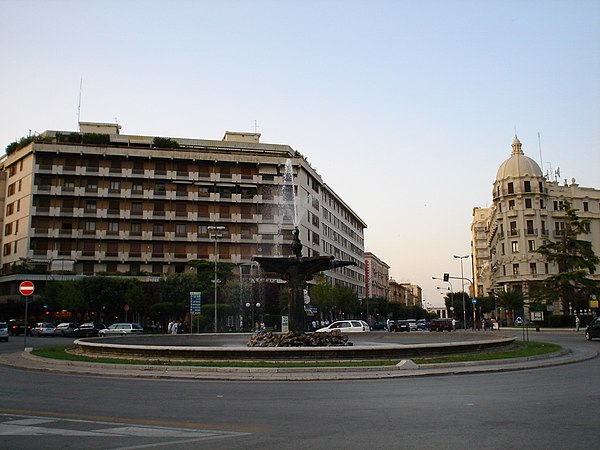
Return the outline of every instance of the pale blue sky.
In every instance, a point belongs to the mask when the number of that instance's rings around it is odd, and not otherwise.
[[[253,131],[256,119],[263,142],[288,144],[305,155],[325,180],[368,225],[365,247],[390,265],[392,278],[422,285],[426,302],[443,303],[431,276],[460,275],[460,263],[451,256],[469,254],[471,210],[475,206],[488,206],[497,168],[509,156],[515,128],[527,155],[540,162],[538,136],[540,132],[544,170],[561,167],[561,178],[574,178],[583,186],[600,188],[600,2],[596,0],[440,1],[276,1],[108,1],[0,0],[0,98],[2,103],[0,141],[2,147],[34,130],[76,129],[80,79],[83,79],[81,120],[121,123],[122,133],[220,139],[226,131]]]

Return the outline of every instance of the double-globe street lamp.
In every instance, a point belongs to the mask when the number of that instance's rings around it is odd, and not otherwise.
[[[224,236],[221,231],[225,230],[225,226],[208,226],[207,229],[211,231],[210,236],[211,239],[214,239],[214,281],[213,279],[214,285],[214,332],[217,333],[218,332],[217,321],[217,296],[218,278],[217,274],[218,252],[218,240]]]
[[[252,308],[251,311],[251,326],[254,326],[256,332],[256,329],[260,329],[260,326],[256,327],[255,320],[255,308],[260,308],[261,306],[260,302],[252,303],[250,302],[246,302],[245,305],[248,308]]]

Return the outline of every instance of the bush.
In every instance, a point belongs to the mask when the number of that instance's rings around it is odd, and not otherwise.
[[[153,146],[157,148],[178,148],[180,147],[177,141],[167,138],[155,137],[153,140]]]

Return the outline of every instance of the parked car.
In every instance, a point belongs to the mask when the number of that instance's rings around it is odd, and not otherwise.
[[[371,323],[370,328],[372,330],[384,330],[388,327],[387,326],[385,322],[376,322],[372,324]]]
[[[600,338],[600,317],[597,317],[596,319],[589,324],[586,328],[585,332],[585,336],[587,340],[591,340],[595,338]]]
[[[408,321],[410,327],[410,331],[417,331],[418,329],[417,323],[415,319],[410,319],[406,320]]]
[[[411,331],[411,327],[409,322],[404,320],[398,320],[390,323],[390,332],[405,332],[403,331],[409,332]]]
[[[11,319],[8,323],[8,327],[9,335],[14,336],[22,335],[25,329],[25,324],[23,320]],[[27,335],[31,337],[31,328],[32,328],[31,324],[27,324]]]
[[[143,328],[140,324],[136,323],[115,323],[104,329],[98,331],[98,336],[116,335],[139,334],[143,333]]]
[[[55,327],[54,324],[50,323],[43,323],[41,322],[31,329],[31,335],[40,337],[45,336],[50,336],[54,337],[55,336],[55,332],[54,331]]]
[[[105,324],[99,323],[93,323],[90,322],[82,324],[78,327],[73,330],[72,337],[96,337],[99,335],[99,331],[103,330],[107,328]]]
[[[433,319],[430,323],[429,331],[435,331],[442,332],[446,330],[450,332],[454,330],[453,322],[452,319]]]
[[[417,330],[428,330],[428,323],[426,319],[421,319],[417,320]]]
[[[9,335],[8,328],[8,324],[5,322],[0,322],[0,340],[7,342],[8,340]]]
[[[74,323],[69,322],[71,323],[61,323],[55,327],[54,332],[56,335],[65,336],[72,336],[75,329],[77,325]]]
[[[360,320],[343,320],[341,321],[336,321],[325,327],[316,330],[316,332],[331,332],[335,330],[339,330],[343,333],[354,332],[369,332],[370,328],[368,324],[364,321]]]

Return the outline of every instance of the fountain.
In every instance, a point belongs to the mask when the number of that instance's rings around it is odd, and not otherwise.
[[[283,207],[293,209],[294,228],[291,248],[293,256],[274,256],[270,257],[260,256],[253,257],[252,261],[258,262],[263,271],[277,273],[286,281],[290,289],[288,300],[288,323],[290,332],[303,332],[305,324],[304,317],[304,289],[308,281],[312,279],[314,274],[322,271],[356,264],[352,261],[335,260],[333,256],[325,256],[303,257],[302,252],[303,247],[299,237],[299,221],[296,197],[294,193],[293,168],[289,158],[286,162],[282,191]]]

